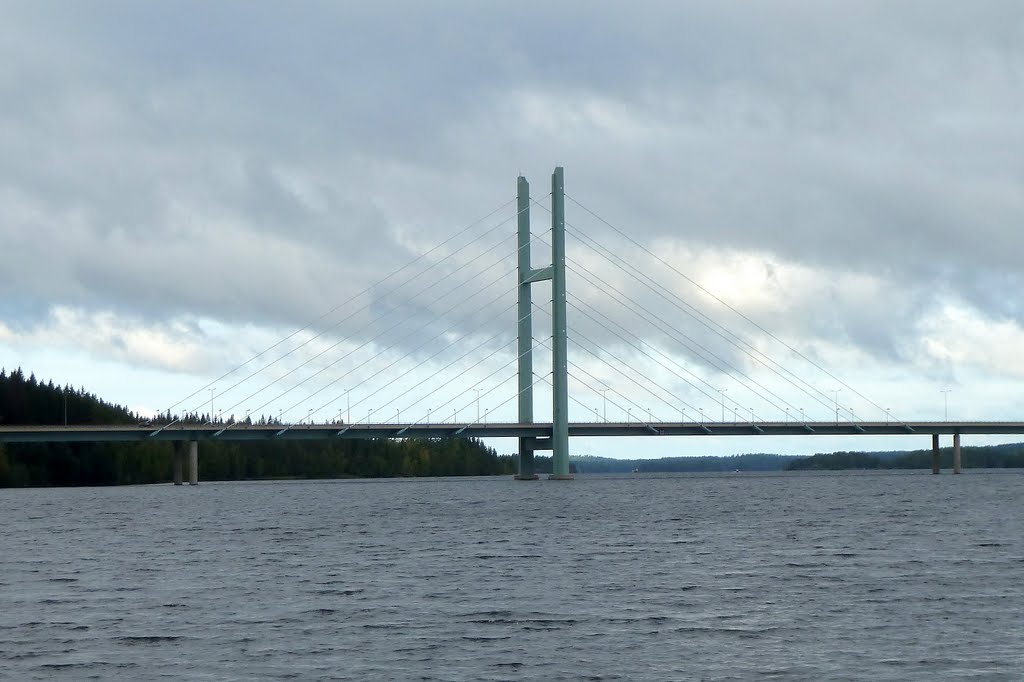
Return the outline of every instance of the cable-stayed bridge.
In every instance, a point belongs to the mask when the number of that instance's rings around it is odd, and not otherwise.
[[[906,421],[673,266],[671,255],[654,252],[564,192],[563,169],[555,169],[549,195],[534,200],[525,177],[517,179],[517,197],[416,256],[412,260],[169,407],[155,419],[139,425],[80,426],[76,425],[0,426],[0,442],[165,440],[189,444],[190,482],[197,481],[198,442],[212,440],[498,437],[518,439],[520,479],[534,479],[533,452],[552,450],[555,478],[569,478],[569,437],[588,436],[931,435],[936,473],[939,435],[953,435],[955,472],[959,472],[961,434],[1024,434],[1024,422]],[[566,199],[614,238],[611,244],[564,220]],[[534,232],[530,218],[534,207],[550,214],[550,231]],[[546,305],[533,301],[534,286],[551,287]],[[551,261],[535,268],[532,252],[539,245]],[[184,448],[176,448],[176,482],[181,482]]]

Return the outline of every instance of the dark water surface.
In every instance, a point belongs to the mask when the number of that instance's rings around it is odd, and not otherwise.
[[[936,476],[916,472],[579,478],[573,482],[515,482],[506,478],[264,483],[206,483],[194,488],[168,486],[0,491],[0,679],[246,680],[250,679],[597,680],[753,679],[842,680],[1024,679],[1024,474],[1005,471]]]

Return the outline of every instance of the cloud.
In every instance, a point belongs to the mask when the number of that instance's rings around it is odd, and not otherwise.
[[[432,270],[403,289],[373,284],[512,198],[516,173],[529,176],[536,200],[544,206],[551,166],[563,164],[570,196],[817,362],[858,377],[910,363],[928,378],[991,371],[970,353],[987,337],[1010,343],[1022,325],[1019,216],[1024,212],[1024,135],[1017,121],[1024,104],[1024,12],[1016,2],[864,2],[836,7],[801,2],[520,4],[308,3],[298,10],[253,3],[110,3],[59,8],[31,2],[10,6],[0,33],[0,235],[6,256],[0,286],[7,337],[53,344],[73,327],[95,351],[131,365],[194,372],[230,367],[229,356],[189,350],[195,331],[218,326],[240,355],[355,296],[353,303],[313,326],[340,347],[367,342],[421,359],[451,340],[503,329],[496,344],[512,338],[514,282],[500,279],[514,261],[512,208],[504,209],[418,264]],[[592,274],[605,290],[571,273],[576,300],[634,331],[715,386],[722,382],[721,364],[680,343],[676,330],[648,323],[657,316],[744,372],[765,372],[763,365],[570,236],[572,267]],[[801,362],[789,349],[706,297],[570,200],[569,227],[624,256],[671,291],[782,363]],[[576,314],[575,329],[611,351],[674,383],[678,381],[607,327]],[[976,345],[949,345],[936,339],[939,323],[967,325]],[[832,383],[812,366],[802,366],[819,388]],[[492,279],[509,295],[485,304]],[[550,216],[534,207],[534,231],[543,232]],[[629,296],[627,305],[612,302],[611,286]],[[479,294],[449,312],[459,293]]]
[[[208,337],[201,328],[178,322],[147,328],[135,321],[119,319],[110,313],[91,314],[65,307],[55,307],[48,321],[29,330],[18,330],[0,322],[0,343],[9,345],[82,349],[98,358],[111,358],[126,364],[196,373],[211,369],[201,347]]]

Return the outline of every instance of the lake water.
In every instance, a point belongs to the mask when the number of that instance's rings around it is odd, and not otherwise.
[[[572,482],[515,482],[508,478],[246,483],[75,489],[0,490],[0,679],[247,680],[251,679],[454,680],[829,680],[1024,679],[1024,473],[970,471],[959,477],[912,472],[581,477]]]

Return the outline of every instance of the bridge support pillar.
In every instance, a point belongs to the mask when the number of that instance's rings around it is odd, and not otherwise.
[[[184,443],[176,440],[173,444],[173,483],[177,486],[183,485],[183,471],[184,449]]]
[[[553,404],[552,447],[553,472],[549,478],[553,480],[571,480],[574,476],[570,473],[569,460],[568,424],[567,316],[564,196],[564,176],[562,167],[556,167],[552,177],[552,360],[552,400]]]
[[[516,480],[537,480],[538,476],[535,472],[534,456],[535,444],[535,439],[531,437],[519,437],[519,451],[518,472],[515,477]]]
[[[531,278],[534,274],[532,267],[531,246],[532,236],[530,226],[530,204],[529,183],[521,175],[517,180],[518,278],[518,327],[517,331],[518,347],[518,420],[520,424],[533,424],[533,374],[532,355],[533,343]],[[534,461],[535,439],[531,437],[519,437],[517,480],[536,480]]]
[[[189,485],[198,485],[198,441],[189,441]]]
[[[953,436],[953,474],[961,474],[961,440],[960,433],[956,432]]]
[[[940,459],[939,438],[939,434],[932,434],[932,458],[931,462],[932,466],[932,474],[940,474]]]
[[[552,233],[551,237],[552,261],[549,267],[533,269],[530,251],[531,239],[529,211],[530,207],[529,186],[525,178],[519,176],[517,185],[518,209],[518,380],[519,424],[533,424],[532,313],[531,284],[550,279],[552,294],[552,430],[549,447],[553,452],[553,472],[549,478],[558,480],[574,478],[569,472],[568,430],[568,401],[565,232],[563,167],[556,167],[552,177]],[[535,437],[519,438],[519,470],[516,480],[536,480],[533,454],[539,444]]]

